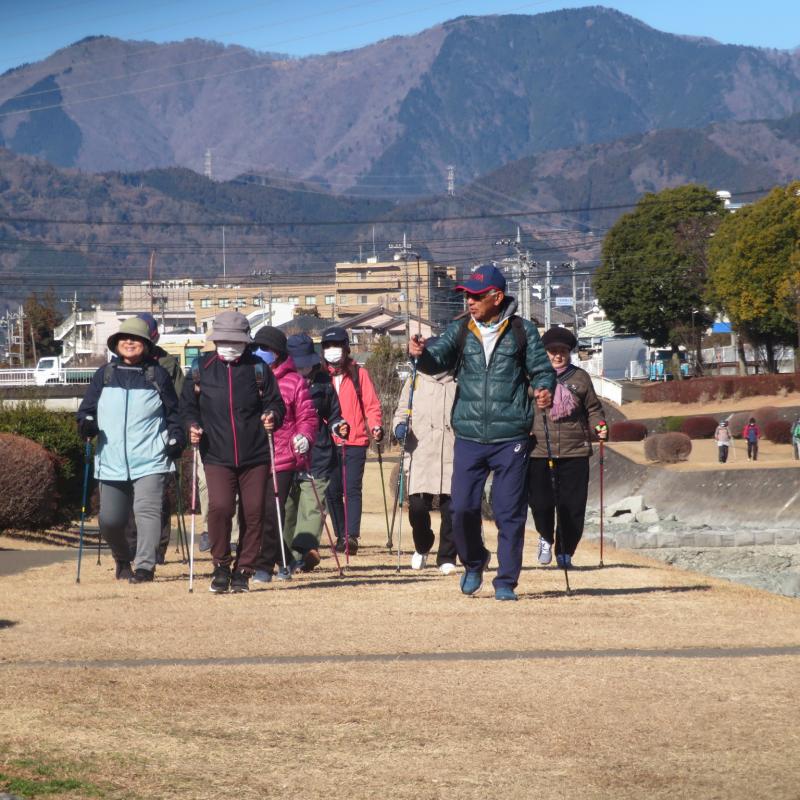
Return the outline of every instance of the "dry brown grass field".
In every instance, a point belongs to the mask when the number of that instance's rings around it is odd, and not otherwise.
[[[597,548],[583,544],[570,577],[573,594],[565,596],[563,572],[535,566],[535,534],[529,537],[518,603],[497,603],[487,585],[475,599],[461,596],[457,577],[409,570],[409,526],[404,521],[402,569],[388,552],[376,463],[368,463],[363,547],[342,579],[327,556],[317,572],[239,595],[217,596],[208,593],[211,564],[206,554],[198,554],[195,592],[187,593],[187,566],[173,560],[158,571],[155,584],[134,586],[114,582],[111,555],[86,553],[79,586],[72,560],[0,578],[0,784],[32,797],[44,786],[60,797],[151,798],[660,798],[797,798],[800,778],[797,690],[800,659],[800,602],[690,573],[623,551],[606,550],[604,569],[599,569]],[[487,523],[486,540],[494,550],[495,530]],[[18,544],[2,538],[0,548]]]

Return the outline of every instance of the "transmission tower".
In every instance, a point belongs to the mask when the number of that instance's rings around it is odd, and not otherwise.
[[[455,194],[455,165],[447,165],[447,193],[449,197],[453,197]]]
[[[213,179],[212,162],[212,152],[210,148],[206,148],[204,158],[204,176],[210,180]]]

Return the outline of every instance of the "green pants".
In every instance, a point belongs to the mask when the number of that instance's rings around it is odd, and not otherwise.
[[[284,538],[287,548],[291,550],[295,559],[301,559],[305,553],[312,549],[318,549],[323,526],[323,520],[310,479],[296,479],[290,488],[285,507]],[[325,509],[325,492],[329,482],[327,478],[315,478],[314,481],[319,499]]]

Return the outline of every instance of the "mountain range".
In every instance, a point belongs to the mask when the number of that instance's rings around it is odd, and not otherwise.
[[[712,123],[785,118],[800,111],[800,53],[729,45],[659,32],[624,14],[599,6],[527,16],[461,17],[413,36],[392,38],[352,51],[300,58],[195,40],[160,45],[101,37],[88,38],[33,64],[23,65],[0,76],[0,144],[17,153],[39,156],[55,165],[96,172],[185,167],[203,173],[208,149],[214,178],[229,179],[247,172],[267,176],[274,185],[294,186],[293,180],[312,181],[334,193],[353,192],[378,197],[411,198],[445,191],[447,167],[453,165],[457,187],[517,160],[550,151],[600,144],[661,129],[703,129]]]

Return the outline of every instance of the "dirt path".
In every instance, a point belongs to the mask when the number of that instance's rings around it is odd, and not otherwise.
[[[67,797],[148,798],[455,798],[792,798],[799,782],[796,680],[800,663],[800,602],[670,567],[637,554],[607,550],[603,570],[593,545],[580,547],[567,598],[561,571],[536,566],[533,542],[528,543],[518,603],[496,603],[487,587],[474,599],[460,595],[457,576],[443,577],[435,569],[413,572],[386,552],[383,514],[365,514],[363,546],[345,578],[339,580],[328,557],[318,572],[235,597],[207,593],[211,564],[199,553],[195,594],[188,595],[185,564],[168,563],[151,586],[115,583],[110,558],[85,564],[80,585],[74,583],[74,562],[58,563],[2,578],[0,586],[0,771],[6,777],[60,776],[77,782]],[[382,509],[376,464],[368,464],[366,509]],[[495,531],[487,524],[487,542],[494,551]]]

